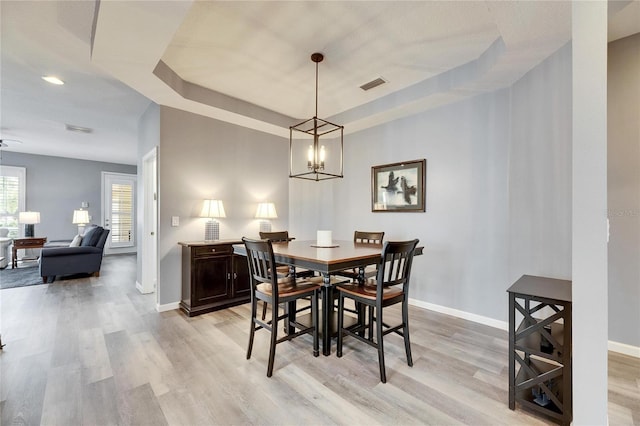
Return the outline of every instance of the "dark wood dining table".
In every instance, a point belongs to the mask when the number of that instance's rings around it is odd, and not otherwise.
[[[273,243],[274,256],[277,263],[286,264],[293,268],[302,268],[315,271],[321,275],[323,280],[321,314],[322,318],[321,327],[323,354],[330,355],[334,321],[333,287],[340,282],[348,281],[348,278],[336,279],[335,274],[342,270],[356,268],[359,272],[360,280],[364,281],[364,271],[366,267],[380,262],[383,244],[370,244],[356,243],[351,240],[333,240],[331,247],[320,247],[316,245],[316,241],[293,241],[280,243]],[[246,250],[244,245],[234,245],[234,253],[246,256]],[[415,254],[420,254],[423,248],[419,248]]]

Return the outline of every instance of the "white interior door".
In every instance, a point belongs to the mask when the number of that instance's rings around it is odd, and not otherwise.
[[[142,243],[141,260],[141,286],[138,290],[143,293],[150,293],[157,290],[157,221],[158,210],[157,191],[157,151],[155,147],[154,149],[144,156],[142,161],[143,195],[142,193],[143,205]]]
[[[102,172],[103,186],[103,226],[111,231],[105,247],[105,254],[113,253],[132,252],[136,252],[135,213],[135,205],[136,181],[137,179],[135,175],[107,172]]]

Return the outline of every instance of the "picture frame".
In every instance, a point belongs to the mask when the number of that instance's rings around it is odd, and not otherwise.
[[[415,160],[375,166],[371,167],[371,206],[372,212],[426,212],[426,159]]]

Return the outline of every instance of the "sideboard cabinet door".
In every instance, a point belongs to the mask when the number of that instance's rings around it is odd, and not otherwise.
[[[250,300],[248,266],[245,258],[233,254],[233,245],[243,243],[239,241],[216,241],[214,242],[203,242],[179,243],[182,247],[182,295],[180,305],[180,309],[189,316],[193,316],[245,303]]]
[[[229,298],[231,296],[230,291],[230,280],[228,280],[228,275],[230,271],[230,260],[228,256],[222,256],[196,257],[193,260],[192,277],[193,292],[191,302],[193,306],[200,306]]]

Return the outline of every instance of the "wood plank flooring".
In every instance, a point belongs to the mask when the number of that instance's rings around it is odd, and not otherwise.
[[[252,359],[245,360],[249,326],[249,307],[245,305],[188,319],[178,311],[156,313],[154,295],[141,295],[135,288],[135,256],[108,256],[104,260],[101,276],[59,281],[49,284],[0,291],[0,330],[5,348],[0,354],[0,408],[2,425],[223,425],[230,424],[323,425],[338,424],[361,425],[461,424],[480,425],[523,425],[552,424],[546,420],[520,409],[508,410],[507,332],[414,307],[410,312],[413,367],[407,367],[401,338],[390,334],[385,340],[388,384],[379,383],[376,350],[352,339],[346,339],[343,358],[332,356],[313,358],[309,335],[277,346],[274,377],[266,378],[268,342],[266,333],[257,332]],[[611,425],[640,425],[640,360],[612,353],[609,358],[609,421]]]

